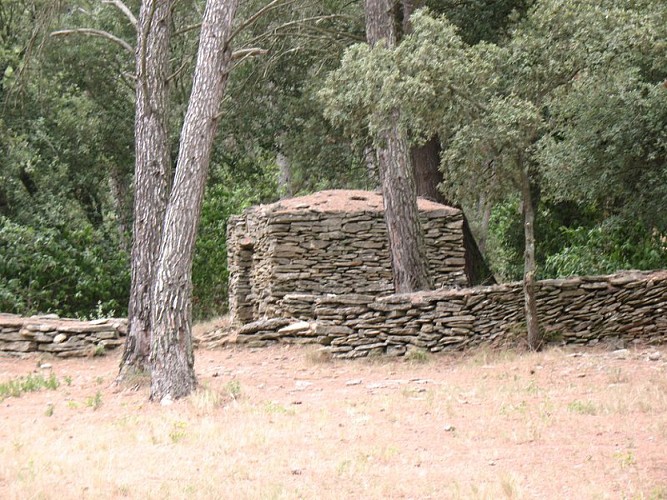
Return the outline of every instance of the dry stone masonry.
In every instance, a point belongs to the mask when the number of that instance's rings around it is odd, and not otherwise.
[[[456,290],[442,290],[377,298],[346,294],[317,299],[312,331],[316,334],[315,341],[330,346],[331,353],[339,357],[359,357],[374,353],[401,355],[411,348],[419,348],[431,351],[456,350],[479,344],[509,344],[524,340],[525,324],[522,283]],[[593,345],[603,340],[619,342],[663,343],[667,337],[667,272],[645,273],[632,272],[615,275],[539,281],[537,285],[538,313],[547,342]]]
[[[18,354],[32,352],[45,352],[60,357],[84,356],[91,355],[101,348],[112,349],[122,344],[127,331],[127,319],[103,319],[91,321],[83,321],[68,319],[61,319],[51,315],[26,318],[8,314],[0,314],[0,352],[12,354]]]
[[[525,325],[522,283],[511,283],[492,286],[453,290],[447,289],[411,294],[377,296],[358,294],[319,295],[287,294],[282,301],[284,317],[252,322],[240,327],[237,342],[260,346],[278,342],[301,343],[318,343],[327,346],[334,356],[351,358],[377,354],[400,355],[412,348],[419,348],[433,352],[462,349],[479,344],[512,344],[525,338]],[[545,280],[537,282],[538,313],[547,342],[594,345],[602,340],[616,343],[663,343],[667,338],[667,272],[635,272],[614,275]]]
[[[284,316],[288,312],[303,319],[313,318],[315,297],[331,294],[361,294],[375,297],[393,293],[393,282],[381,196],[377,193],[362,191],[325,191],[312,195],[248,209],[242,215],[231,218],[228,227],[230,309],[233,323],[243,325],[265,318]],[[465,273],[465,258],[463,246],[463,216],[460,210],[420,199],[418,203],[431,275],[437,287],[459,287],[469,285]],[[243,335],[254,333],[243,330]]]
[[[521,283],[469,288],[464,269],[462,214],[459,210],[423,200],[419,200],[420,218],[425,234],[430,271],[438,289],[434,291],[400,295],[393,295],[392,276],[380,194],[361,191],[326,191],[308,196],[252,208],[230,220],[228,234],[230,285],[230,306],[233,324],[237,327],[237,341],[252,346],[261,346],[278,342],[323,344],[337,357],[355,358],[375,354],[399,355],[416,348],[430,351],[457,350],[482,343],[512,344],[525,338],[524,300]],[[538,314],[546,341],[592,345],[600,341],[662,343],[667,336],[667,271],[654,272],[627,272],[614,275],[545,280],[537,283]]]

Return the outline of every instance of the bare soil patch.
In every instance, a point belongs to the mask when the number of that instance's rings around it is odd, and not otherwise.
[[[196,351],[196,368],[201,388],[195,396],[164,406],[147,402],[148,388],[138,379],[135,387],[114,386],[120,352],[100,358],[78,359],[0,358],[0,383],[34,372],[54,373],[61,385],[57,389],[32,392],[0,401],[0,498],[575,498],[667,498],[667,352],[664,348],[621,351],[551,349],[535,354],[481,350],[460,355],[442,355],[419,359],[325,360],[311,347],[278,346],[256,350],[232,348]]]

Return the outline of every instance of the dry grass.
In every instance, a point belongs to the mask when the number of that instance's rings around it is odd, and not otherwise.
[[[586,351],[581,357],[558,349],[536,354],[482,350],[463,356],[418,356],[410,361],[385,359],[345,362],[327,359],[311,348],[278,347],[261,350],[197,351],[197,369],[201,389],[188,398],[165,407],[148,403],[146,387],[133,391],[111,385],[117,366],[117,356],[82,360],[52,360],[54,374],[62,384],[54,391],[33,392],[6,399],[0,406],[0,498],[388,498],[667,498],[667,363],[647,360],[640,351],[620,360],[605,352]],[[32,372],[35,361],[0,358],[0,382]]]
[[[205,321],[201,321],[193,324],[192,329],[192,334],[194,338],[201,338],[214,331],[228,328],[230,325],[230,319],[229,315],[225,315],[210,319]]]

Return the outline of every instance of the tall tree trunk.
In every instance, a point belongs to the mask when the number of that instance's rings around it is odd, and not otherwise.
[[[393,273],[395,293],[404,293],[432,288],[428,272],[423,233],[419,219],[414,173],[410,158],[408,143],[399,125],[400,112],[397,108],[393,113],[388,129],[378,141],[379,145],[376,151],[380,173],[383,195],[385,219],[387,228]],[[394,10],[395,2],[391,0],[365,0],[365,6],[367,39],[369,44],[373,46],[382,40],[390,49],[396,45],[395,15]]]
[[[443,180],[443,176],[440,170],[440,161],[441,145],[438,137],[433,137],[423,145],[411,147],[410,153],[413,165],[417,191],[417,195],[446,205],[454,205],[444,197],[438,187]],[[493,276],[473,235],[465,213],[463,229],[465,254],[465,272],[469,285],[487,284],[495,282]],[[405,36],[411,33],[413,29],[410,18],[414,11],[423,6],[425,2],[421,0],[401,0],[400,4],[401,10],[401,36]]]
[[[147,371],[149,366],[151,326],[150,322],[152,290],[155,276],[157,256],[160,248],[162,230],[168,195],[170,164],[168,132],[168,103],[169,45],[171,34],[171,11],[173,1],[143,0],[141,6],[137,29],[136,70],[135,157],[133,240],[131,255],[131,285],[129,307],[129,329],[120,366],[120,378],[132,371]]]
[[[151,320],[153,329],[151,359],[151,400],[161,400],[166,397],[177,399],[190,393],[196,386],[191,336],[192,262],[204,191],[213,143],[219,118],[219,108],[224,92],[231,63],[231,52],[228,41],[232,32],[232,24],[239,0],[208,0],[204,13],[191,95],[181,135],[175,178],[165,218],[164,229],[154,290]]]
[[[524,227],[525,248],[524,257],[524,284],[523,282],[528,345],[531,350],[536,351],[540,349],[542,341],[540,333],[537,306],[536,302],[535,281],[536,268],[535,257],[534,216],[534,210],[531,192],[530,183],[527,167],[521,166],[521,179]]]

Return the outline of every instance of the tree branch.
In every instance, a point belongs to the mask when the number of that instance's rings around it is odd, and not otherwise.
[[[272,10],[285,6],[296,1],[297,0],[273,0],[265,6],[259,10],[249,18],[240,24],[231,34],[227,43],[230,44],[233,39],[236,36],[245,29],[252,25],[264,15]]]
[[[268,52],[268,50],[257,47],[250,48],[246,48],[237,50],[232,53],[232,60],[236,62],[236,61],[240,61],[244,60],[249,57],[252,57],[262,55],[266,55]]]
[[[197,23],[195,24],[189,25],[182,28],[177,31],[176,30],[173,34],[174,37],[179,36],[190,31],[200,28],[202,24],[201,23]]]
[[[322,20],[337,19],[351,19],[349,16],[334,14],[333,15],[315,16],[290,21],[280,25],[251,39],[248,43],[254,43],[273,36],[279,36],[281,31],[286,31],[293,27],[298,26],[305,25],[305,28],[322,33],[333,35],[332,39],[346,38],[353,41],[360,42],[365,41],[365,37],[357,37],[349,34],[326,29],[317,26]],[[295,36],[303,36],[299,33],[287,32]]]
[[[187,67],[191,61],[187,60],[186,60],[182,62],[182,63],[176,71],[175,71],[170,75],[168,77],[167,81],[170,82],[174,80],[180,76]]]
[[[131,54],[134,54],[134,48],[124,40],[106,31],[88,28],[80,28],[76,29],[59,30],[50,33],[51,37],[60,36],[68,36],[74,34],[81,34],[86,36],[90,36],[104,38],[113,42],[119,45],[124,49]]]
[[[109,4],[113,5],[119,9],[127,18],[134,27],[137,28],[137,19],[129,8],[120,0],[101,0],[103,4]]]

